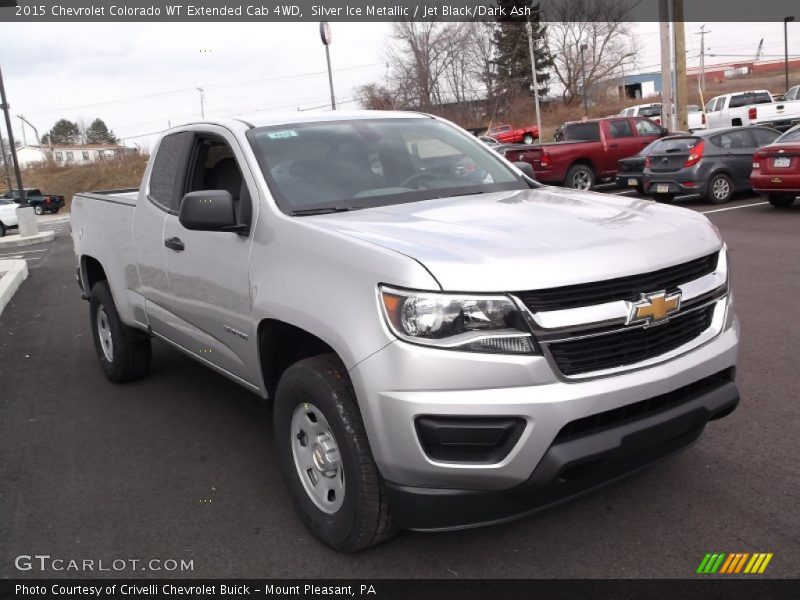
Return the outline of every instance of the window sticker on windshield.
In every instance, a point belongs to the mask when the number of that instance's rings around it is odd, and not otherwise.
[[[270,139],[283,139],[297,137],[298,133],[294,130],[282,130],[284,131],[268,132],[267,135]]]

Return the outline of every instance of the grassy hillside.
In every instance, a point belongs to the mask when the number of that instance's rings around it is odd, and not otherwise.
[[[147,161],[148,156],[129,156],[122,158],[84,165],[61,166],[52,164],[29,168],[22,170],[23,185],[27,188],[39,188],[45,193],[64,195],[69,208],[73,194],[80,192],[139,187]]]

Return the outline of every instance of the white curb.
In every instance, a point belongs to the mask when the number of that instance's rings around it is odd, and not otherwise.
[[[0,260],[0,315],[21,284],[28,276],[28,270],[26,260]]]

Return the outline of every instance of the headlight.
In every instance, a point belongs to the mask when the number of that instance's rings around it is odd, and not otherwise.
[[[471,296],[402,290],[381,286],[380,291],[381,302],[385,317],[394,334],[403,340],[424,345],[456,350],[491,353],[530,354],[537,352],[537,347],[522,315],[512,300],[505,296]]]

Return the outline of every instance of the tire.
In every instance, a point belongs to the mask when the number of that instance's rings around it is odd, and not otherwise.
[[[301,360],[288,368],[280,379],[275,396],[274,415],[274,433],[277,449],[289,490],[306,525],[314,535],[327,545],[342,552],[353,552],[378,544],[396,533],[390,514],[382,479],[372,455],[353,389],[345,367],[335,355],[327,354]],[[309,463],[304,448],[308,447],[310,437],[318,440]],[[318,456],[336,456],[334,462],[321,461],[328,471],[319,469]],[[332,497],[330,489],[338,490]],[[311,467],[304,469],[303,462]]]
[[[570,167],[567,173],[565,181],[565,185],[569,188],[587,191],[592,189],[595,183],[595,175],[591,167],[584,164],[575,164]]]
[[[660,203],[673,203],[675,196],[675,194],[665,193],[653,193],[652,196],[653,200]]]
[[[108,379],[115,383],[124,383],[145,377],[149,369],[151,358],[151,347],[150,338],[142,332],[123,324],[118,313],[107,281],[100,281],[93,286],[90,295],[90,318],[95,348],[102,368]]]
[[[4,237],[6,234],[6,228],[2,222],[0,222],[0,238]]]
[[[635,188],[636,192],[640,195],[644,195],[645,193],[644,187],[643,184],[637,184]]]
[[[44,211],[41,205],[35,205],[34,207],[34,211],[36,215],[43,215],[44,213]]]
[[[789,208],[794,202],[795,198],[793,195],[773,194],[769,194],[767,198],[769,202],[773,207],[780,208]]]
[[[532,134],[528,133],[523,136],[523,143],[529,145],[533,144],[535,139]]]
[[[726,175],[722,173],[717,173],[709,181],[705,196],[705,199],[712,204],[722,204],[727,202],[732,198],[734,191],[733,181]]]

